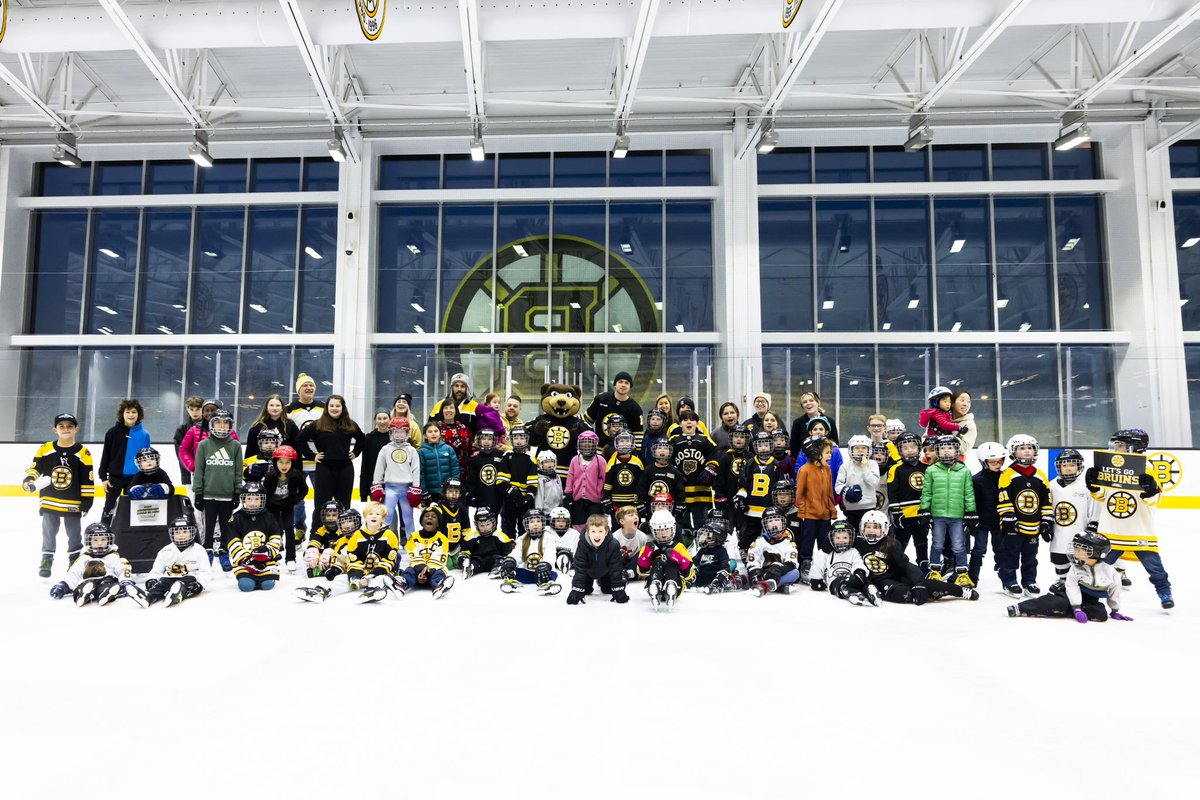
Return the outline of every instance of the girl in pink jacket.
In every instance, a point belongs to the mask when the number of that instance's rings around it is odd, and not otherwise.
[[[954,423],[951,410],[953,393],[945,386],[938,386],[933,388],[928,395],[929,406],[921,411],[919,417],[920,425],[924,428],[926,437],[934,437],[944,434],[966,434],[969,430],[968,426]]]
[[[599,447],[599,437],[594,431],[586,430],[579,434],[577,445],[577,454],[572,460],[569,466],[563,503],[571,511],[572,525],[582,533],[588,517],[594,514],[604,514],[602,501],[606,470],[605,461],[597,455]]]
[[[203,423],[192,426],[184,437],[179,447],[179,461],[188,472],[195,472],[195,457],[198,446],[209,434],[209,420],[205,419]],[[232,430],[230,436],[231,440],[238,441],[238,436],[236,430]]]

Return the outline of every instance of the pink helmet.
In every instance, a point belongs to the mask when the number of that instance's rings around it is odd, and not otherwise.
[[[599,438],[598,434],[590,430],[586,430],[581,432],[578,437],[580,441],[587,440],[591,440],[599,443]]]

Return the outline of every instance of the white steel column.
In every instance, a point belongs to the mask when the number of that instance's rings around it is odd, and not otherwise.
[[[375,307],[372,299],[370,266],[372,262],[374,223],[371,207],[372,143],[366,139],[362,142],[361,159],[356,163],[349,160],[340,164],[338,242],[338,266],[334,331],[334,389],[345,396],[353,418],[367,431],[373,416],[375,393],[369,338],[374,329]]]

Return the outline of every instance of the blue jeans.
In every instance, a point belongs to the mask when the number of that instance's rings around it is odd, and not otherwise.
[[[966,538],[962,518],[952,518],[932,517],[932,546],[930,552],[931,564],[940,563],[947,536],[949,537],[950,545],[954,558],[954,567],[967,568]]]
[[[270,590],[274,588],[276,580],[272,578],[261,578],[257,579],[253,577],[244,575],[237,578],[237,585],[240,591],[245,592],[259,590]]]
[[[1164,568],[1158,551],[1146,550],[1133,551],[1147,572],[1150,580],[1159,595],[1171,594],[1171,588],[1169,577]],[[1123,551],[1113,550],[1104,560],[1110,564],[1116,564]]]
[[[799,569],[792,569],[777,580],[777,586],[782,587],[798,582],[800,575]]]
[[[412,484],[406,483],[385,483],[384,488],[384,504],[389,513],[388,526],[403,539],[407,533],[415,532],[415,526],[413,510],[407,499],[407,493]],[[401,518],[404,526],[403,532],[396,526]]]

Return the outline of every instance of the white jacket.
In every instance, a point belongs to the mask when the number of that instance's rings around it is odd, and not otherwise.
[[[827,553],[818,548],[814,555],[809,574],[810,580],[817,579],[823,580],[828,586],[834,579],[839,577],[848,578],[856,571],[861,571],[865,574],[866,570],[862,556],[855,547],[851,547],[842,553]]]
[[[970,412],[961,418],[955,417],[953,420],[955,424],[968,426],[969,431],[965,434],[960,433],[956,434],[960,441],[961,452],[965,455],[973,452],[978,435],[978,429],[973,412]]]
[[[380,451],[374,466],[373,483],[388,484],[406,484],[421,486],[419,457],[410,443],[406,442],[399,446],[389,442]]]
[[[185,550],[181,550],[173,543],[166,544],[158,553],[147,580],[175,577],[194,576],[202,588],[208,589],[213,576],[213,572],[205,548],[195,542]]]
[[[845,490],[848,486],[858,485],[862,487],[863,495],[860,501],[853,503],[844,501],[844,505],[847,510],[873,510],[876,506],[877,500],[876,493],[880,483],[879,465],[872,459],[868,457],[861,464],[857,463],[851,458],[847,457],[839,470],[834,493],[842,497]]]
[[[789,564],[793,567],[798,567],[799,563],[797,547],[795,541],[789,535],[779,542],[772,543],[762,536],[757,537],[747,551],[747,571],[764,568],[769,563],[774,563],[776,559],[768,557],[772,555],[777,556],[779,561]]]
[[[75,560],[64,577],[64,581],[72,592],[84,579],[84,571],[87,565],[94,561],[99,561],[104,567],[103,577],[111,576],[123,580],[130,577],[130,566],[115,549],[102,557],[90,556],[86,550]]]
[[[1065,579],[1065,589],[1067,597],[1072,606],[1077,608],[1082,604],[1082,592],[1087,589],[1091,595],[1102,594],[1107,596],[1107,602],[1111,611],[1118,611],[1121,591],[1121,577],[1115,566],[1100,561],[1093,566],[1081,566],[1073,564]]]

